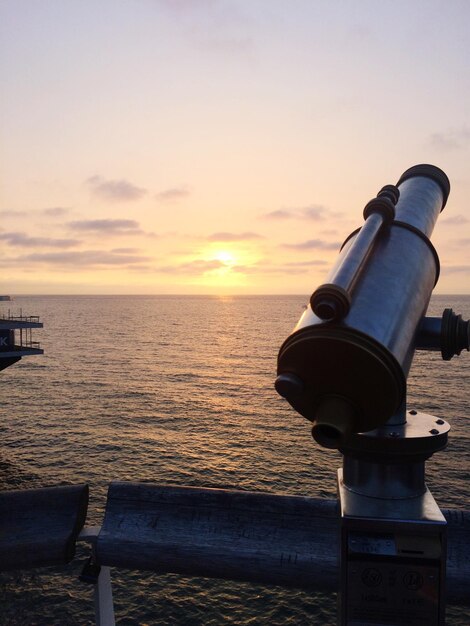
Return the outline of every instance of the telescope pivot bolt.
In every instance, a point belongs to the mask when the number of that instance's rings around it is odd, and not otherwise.
[[[287,399],[291,397],[298,396],[302,394],[304,390],[304,383],[299,377],[294,374],[290,373],[280,374],[276,379],[275,384],[275,388],[279,395]]]

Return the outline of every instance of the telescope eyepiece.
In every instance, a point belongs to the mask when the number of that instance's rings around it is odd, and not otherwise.
[[[350,293],[338,285],[327,283],[320,286],[312,295],[310,299],[311,308],[318,317],[324,321],[334,321],[343,319],[349,313],[351,302]]]
[[[315,420],[312,429],[312,436],[321,446],[332,449],[338,449],[345,438],[354,431],[356,412],[350,402],[339,396],[330,395],[323,398],[316,410],[315,415]]]

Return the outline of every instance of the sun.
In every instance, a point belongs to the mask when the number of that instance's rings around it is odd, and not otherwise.
[[[219,261],[228,267],[233,267],[237,263],[236,258],[233,253],[226,250],[215,251],[213,258]]]
[[[218,244],[214,242],[199,250],[195,254],[195,261],[201,263],[201,271],[194,276],[192,283],[223,293],[245,288],[249,284],[251,277],[251,269],[258,261],[260,254],[250,246],[242,245]]]
[[[206,252],[205,259],[210,262],[213,262],[215,266],[205,272],[202,278],[203,284],[219,289],[232,289],[244,285],[246,278],[242,272],[240,272],[240,268],[243,264],[239,258],[243,255],[239,250],[235,251],[229,248],[218,248],[214,247]]]

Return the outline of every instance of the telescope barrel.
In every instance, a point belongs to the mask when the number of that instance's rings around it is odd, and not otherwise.
[[[349,433],[369,431],[385,423],[405,403],[406,379],[415,350],[415,338],[439,274],[439,259],[429,239],[438,216],[447,200],[451,185],[443,171],[431,165],[418,165],[406,171],[398,181],[399,198],[394,209],[395,218],[385,219],[373,212],[369,212],[364,227],[347,238],[323,291],[323,306],[315,311],[309,306],[279,351],[276,388],[299,413],[314,423],[313,436],[323,445],[337,448]],[[321,317],[322,311],[328,313],[328,290],[340,293],[342,289],[350,296],[349,305],[343,315]],[[315,294],[322,293],[321,286],[311,298],[315,305]],[[349,282],[345,289],[345,276]]]
[[[346,316],[349,311],[352,299],[352,293],[360,275],[364,268],[382,228],[390,224],[395,216],[395,205],[399,197],[398,188],[388,184],[379,192],[378,196],[367,204],[364,210],[365,223],[349,248],[346,256],[340,260],[331,273],[329,282],[321,286],[313,293],[310,301],[312,309],[317,316],[326,321],[340,320]]]

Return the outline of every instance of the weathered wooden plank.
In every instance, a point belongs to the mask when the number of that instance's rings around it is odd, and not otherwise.
[[[132,483],[114,483],[110,486],[104,523],[96,544],[97,558],[102,565],[162,572],[173,572],[190,576],[206,576],[328,591],[337,590],[339,572],[337,563],[339,519],[336,501],[258,493]],[[88,486],[78,485],[35,490],[0,492],[0,570],[7,570],[64,564],[73,558],[76,540],[86,518],[88,499]],[[448,524],[447,594],[449,602],[470,605],[470,512],[443,508]]]
[[[74,557],[76,539],[85,522],[88,504],[88,485],[72,485],[28,490],[0,491],[0,571],[65,564]]]
[[[272,495],[260,493],[126,483],[112,483],[109,489],[105,520],[96,545],[97,560],[105,565],[129,568],[266,583],[303,588],[330,589],[337,585],[337,543],[338,515],[336,502],[302,497]]]
[[[171,572],[191,576],[204,576],[327,591],[338,590],[339,572],[338,559],[339,515],[336,501],[310,498],[259,493],[133,483],[111,483],[109,490],[104,523],[96,544],[97,559],[103,565],[160,572]],[[447,598],[451,602],[470,605],[470,512],[444,509],[448,527]]]

